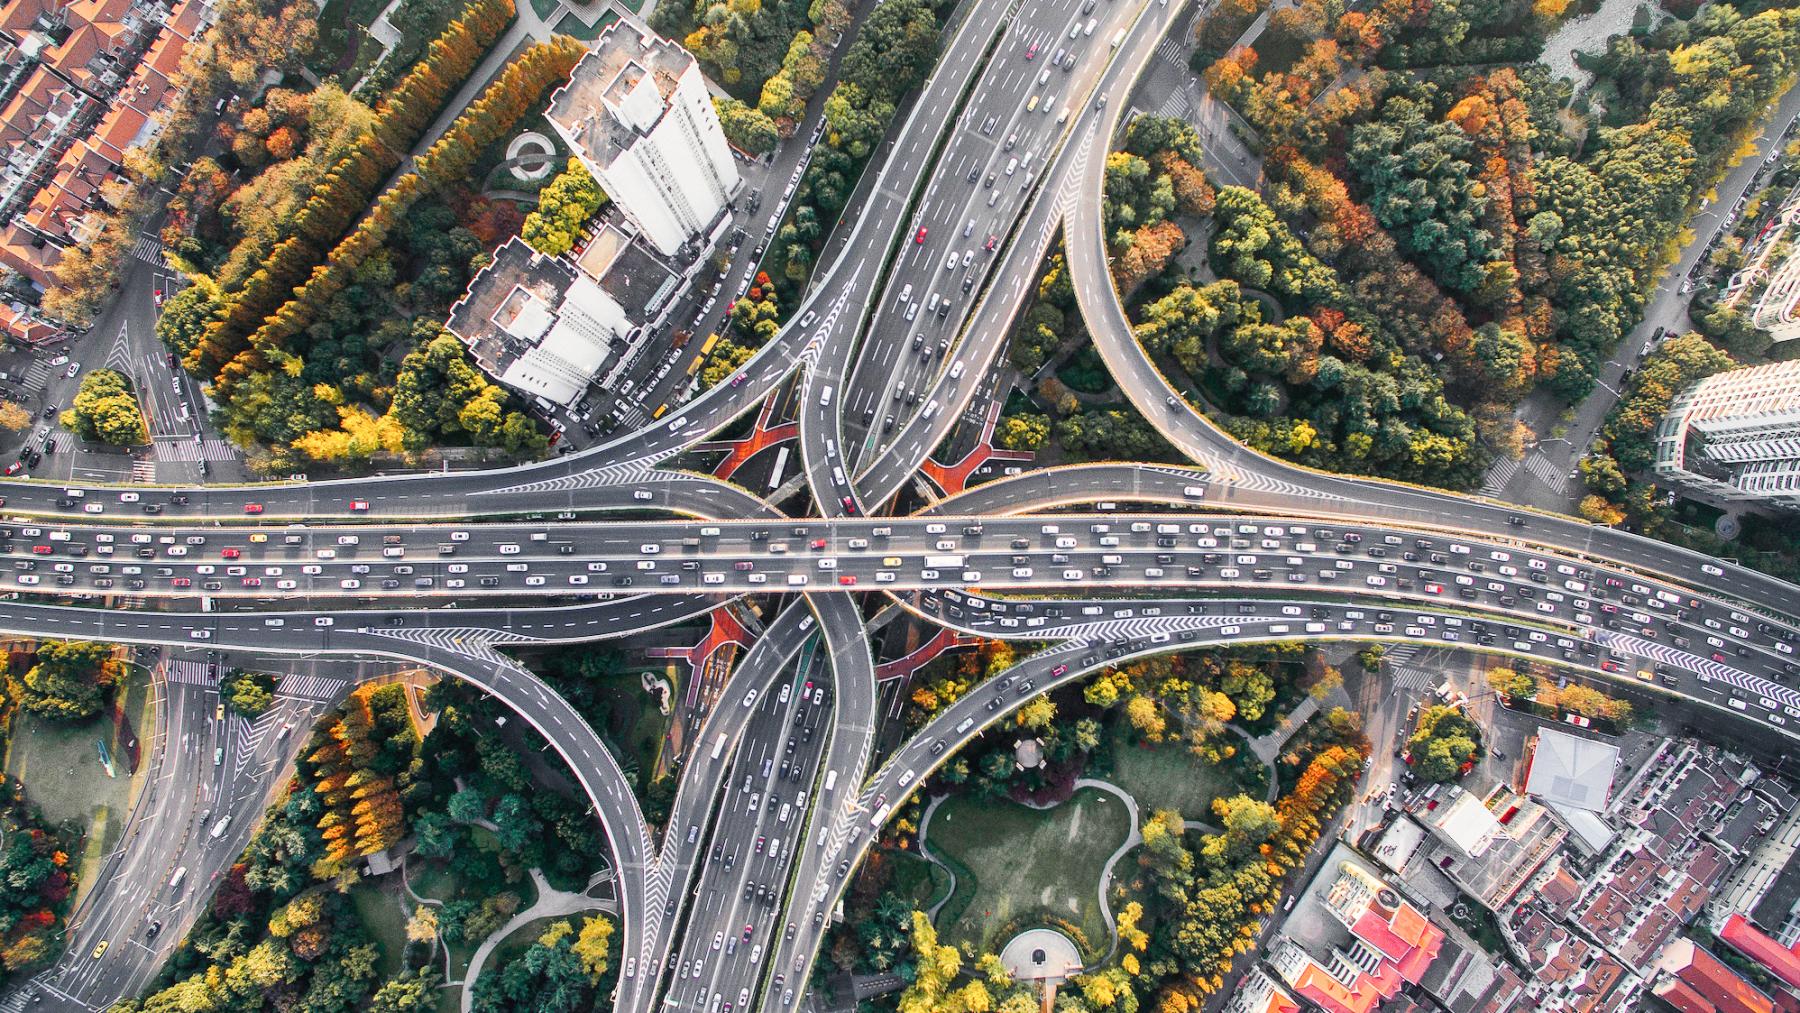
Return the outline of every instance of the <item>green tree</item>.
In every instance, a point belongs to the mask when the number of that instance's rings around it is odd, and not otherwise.
[[[761,155],[773,150],[780,140],[780,134],[775,122],[759,108],[751,107],[736,99],[727,96],[714,98],[713,102],[726,138],[732,145],[753,155]]]
[[[441,977],[438,971],[432,968],[421,970],[409,968],[383,984],[369,999],[369,1013],[424,1013],[438,1006],[438,987]]]
[[[1430,706],[1421,709],[1415,731],[1408,741],[1413,771],[1423,780],[1430,782],[1446,782],[1460,776],[1463,764],[1477,759],[1480,749],[1480,733],[1478,727],[1458,707]]]
[[[117,645],[87,641],[47,641],[39,645],[34,663],[21,677],[9,677],[8,695],[27,711],[41,716],[69,720],[82,720],[98,713],[107,694],[122,676],[122,665],[115,657]]]
[[[274,691],[278,677],[275,673],[255,672],[235,668],[228,671],[221,683],[221,690],[227,705],[235,712],[252,720],[267,711],[274,703]]]
[[[94,440],[119,446],[136,446],[148,442],[148,431],[130,381],[123,373],[107,368],[90,371],[84,378],[73,400],[73,408],[63,413],[62,421],[84,440]]]
[[[539,252],[552,256],[560,255],[572,249],[584,225],[601,209],[607,199],[590,173],[578,158],[570,157],[564,171],[540,190],[538,205],[525,219],[520,237]]]

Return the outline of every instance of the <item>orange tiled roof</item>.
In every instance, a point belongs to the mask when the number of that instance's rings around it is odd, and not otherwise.
[[[54,9],[55,5],[51,0],[10,0],[0,11],[0,27],[15,32],[21,32],[29,29],[42,13]]]
[[[165,28],[185,40],[192,41],[201,30],[203,11],[203,7],[199,0],[183,0],[173,10],[165,21]]]
[[[51,271],[61,260],[61,251],[53,245],[43,243],[16,222],[0,228],[0,261],[13,268],[40,285],[47,287],[53,282]]]

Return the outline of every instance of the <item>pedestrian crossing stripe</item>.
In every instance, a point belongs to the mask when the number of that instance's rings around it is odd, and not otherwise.
[[[132,253],[135,258],[145,263],[158,267],[167,267],[163,244],[159,238],[143,234],[139,234],[134,244]]]
[[[276,696],[323,702],[330,702],[343,694],[348,687],[348,683],[337,679],[307,674],[284,675],[276,685]]]
[[[214,438],[206,439],[197,444],[190,438],[174,440],[158,440],[153,444],[155,457],[159,461],[228,461],[238,458],[237,450],[226,440]]]
[[[1491,466],[1484,480],[1482,491],[1491,495],[1503,491],[1511,481],[1521,465],[1521,460],[1509,457],[1502,457]]]
[[[1562,495],[1567,488],[1568,478],[1546,455],[1534,454],[1525,461],[1525,469],[1555,493]]]

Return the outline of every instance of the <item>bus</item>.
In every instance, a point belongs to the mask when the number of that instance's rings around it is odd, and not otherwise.
[[[716,760],[720,759],[725,748],[727,739],[725,734],[721,732],[716,737],[714,746],[711,752],[711,759]]]
[[[779,449],[769,482],[769,489],[773,490],[779,487],[789,456],[790,448],[784,443]]]
[[[838,773],[835,769],[828,771],[824,783],[822,791],[829,792],[833,790],[837,779]]]
[[[701,347],[699,354],[702,359],[711,353],[719,340],[719,335],[712,333],[707,339]]]

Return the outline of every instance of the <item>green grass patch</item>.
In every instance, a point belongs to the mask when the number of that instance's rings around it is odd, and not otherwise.
[[[462,889],[461,881],[447,865],[435,861],[421,860],[415,855],[408,861],[407,880],[412,890],[418,897],[447,901],[456,897]]]
[[[531,7],[540,20],[549,21],[562,6],[561,0],[531,0]]]
[[[407,943],[405,928],[408,916],[397,896],[373,883],[365,882],[353,886],[349,892],[349,897],[360,919],[377,946],[379,953],[379,968],[382,978],[389,978],[399,972]]]
[[[966,883],[959,868],[955,916],[946,908],[937,925],[948,941],[969,941],[980,951],[996,950],[1002,941],[990,936],[1034,912],[1065,919],[1081,929],[1090,945],[1103,946],[1105,927],[1098,906],[1098,882],[1105,861],[1129,834],[1129,817],[1123,802],[1095,790],[1081,790],[1068,801],[1049,810],[1038,810],[1012,803],[958,796],[937,808],[927,830],[932,851],[973,872]]]
[[[1111,780],[1134,797],[1143,813],[1173,808],[1188,820],[1211,821],[1211,803],[1216,799],[1242,793],[1260,799],[1266,796],[1267,771],[1243,741],[1232,732],[1223,733],[1237,741],[1238,753],[1224,764],[1210,764],[1191,754],[1179,743],[1144,745],[1133,743],[1126,721],[1114,721],[1109,735],[1114,768]]]
[[[71,856],[77,881],[76,904],[98,881],[98,867],[118,844],[134,792],[132,748],[125,736],[135,739],[137,756],[146,754],[154,733],[149,674],[140,665],[129,665],[125,682],[115,691],[114,704],[89,720],[72,723],[47,719],[17,711],[11,723],[5,755],[5,771],[22,782],[31,801],[41,809],[45,822],[53,826],[72,821],[84,833],[79,851]],[[113,777],[101,762],[99,744],[104,742],[111,758]]]
[[[1069,388],[1078,392],[1090,394],[1104,393],[1112,388],[1113,381],[1103,361],[1091,342],[1082,344],[1058,369],[1057,376]]]
[[[318,37],[307,66],[322,77],[348,68],[357,60],[371,62],[381,52],[381,46],[367,36],[367,29],[386,6],[385,0],[328,0],[318,15]]]
[[[586,23],[572,11],[566,14],[557,22],[556,29],[560,34],[566,34],[584,41],[593,41],[611,25],[619,19],[618,12],[608,9],[595,19],[591,26]],[[642,5],[643,0],[635,0],[635,4],[628,2],[624,4],[635,13]]]
[[[913,852],[896,850],[887,856],[893,871],[891,889],[907,899],[915,910],[926,910],[941,899],[950,886],[950,877],[941,867],[922,858]]]

